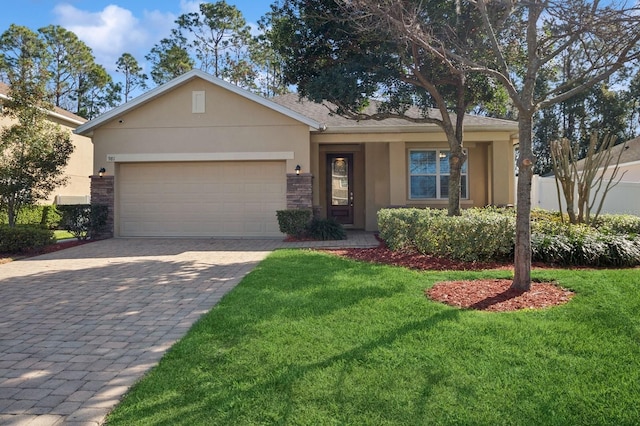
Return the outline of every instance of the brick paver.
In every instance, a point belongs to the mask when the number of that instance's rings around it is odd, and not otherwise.
[[[272,250],[283,247],[352,247],[375,246],[376,241],[371,234],[350,232],[347,240],[340,242],[286,243],[276,240],[164,239],[113,239],[95,242],[46,255],[0,265],[0,425],[99,425],[131,385],[156,364],[167,349],[181,337],[200,316],[209,310]]]

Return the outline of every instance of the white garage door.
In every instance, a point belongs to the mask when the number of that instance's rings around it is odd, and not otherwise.
[[[121,236],[177,236],[258,237],[280,236],[275,211],[286,208],[286,182],[285,161],[240,162],[142,163],[124,163],[120,165],[118,177],[118,223]]]

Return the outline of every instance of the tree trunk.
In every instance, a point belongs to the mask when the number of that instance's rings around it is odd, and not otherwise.
[[[16,220],[17,214],[16,204],[13,196],[9,196],[9,199],[7,203],[7,207],[8,225],[10,228],[14,228],[16,224]]]
[[[519,120],[519,145],[517,197],[516,236],[515,245],[514,268],[514,278],[511,288],[523,291],[529,291],[531,286],[531,232],[530,227],[531,193],[534,159],[532,151],[532,115],[520,111]]]
[[[457,145],[451,149],[449,163],[450,170],[449,171],[449,183],[448,206],[448,216],[460,216],[461,214],[460,204],[461,194],[461,173],[462,167],[466,158],[459,142]]]

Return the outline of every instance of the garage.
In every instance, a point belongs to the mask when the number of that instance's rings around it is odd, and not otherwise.
[[[286,174],[284,161],[214,161],[206,162],[128,163],[119,164],[116,201],[120,237],[281,237],[275,211],[286,208]]]

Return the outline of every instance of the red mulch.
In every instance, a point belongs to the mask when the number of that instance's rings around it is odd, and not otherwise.
[[[462,308],[500,312],[524,309],[540,309],[567,303],[575,294],[552,283],[532,283],[529,291],[523,291],[510,288],[512,281],[508,279],[480,279],[478,280],[456,281],[441,282],[425,292],[427,296],[434,300],[454,306]]]
[[[562,288],[551,282],[541,283],[532,283],[530,291],[524,292],[510,288],[512,281],[508,279],[478,279],[474,280],[440,282],[424,293],[430,298],[443,303],[462,308],[499,312],[512,311],[522,309],[540,309],[566,303],[570,300],[574,293]],[[350,248],[329,251],[338,255],[358,260],[404,267],[421,270],[471,270],[476,271],[490,269],[512,269],[513,265],[508,263],[492,262],[465,262],[431,256],[413,252],[393,252],[382,242],[379,247],[362,249]]]
[[[335,249],[330,251],[338,255],[358,260],[404,267],[420,270],[459,270],[476,271],[490,269],[512,269],[512,264],[504,262],[465,262],[428,255],[425,255],[415,252],[391,251],[383,242],[377,248],[353,248]]]

